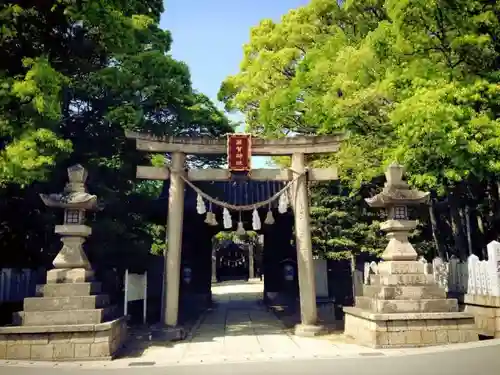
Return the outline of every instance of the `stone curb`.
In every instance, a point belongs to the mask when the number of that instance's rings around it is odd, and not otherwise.
[[[389,349],[373,351],[364,351],[360,346],[360,350],[356,352],[349,350],[339,354],[325,355],[313,355],[309,354],[296,356],[278,355],[264,355],[255,357],[242,355],[241,357],[235,358],[220,356],[205,356],[205,358],[200,358],[184,361],[146,362],[141,362],[140,359],[132,360],[117,360],[113,362],[45,362],[23,361],[0,361],[0,367],[39,368],[85,369],[94,369],[113,370],[126,368],[139,367],[145,368],[156,367],[184,366],[206,364],[254,362],[261,362],[291,360],[338,359],[355,359],[375,357],[388,357],[414,355],[441,352],[457,351],[478,348],[487,347],[500,346],[500,339],[494,339],[477,342],[420,348],[404,349]]]

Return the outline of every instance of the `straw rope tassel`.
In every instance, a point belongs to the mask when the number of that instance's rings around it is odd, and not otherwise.
[[[272,211],[271,204],[270,204],[268,209],[264,223],[264,224],[269,225],[273,225],[275,223],[275,219],[274,219]]]
[[[244,235],[246,234],[246,230],[244,228],[244,224],[243,226],[241,211],[239,213],[239,221],[237,227],[236,234],[239,235]]]
[[[197,207],[197,213],[201,215],[205,214],[206,212],[206,208],[205,203],[201,195],[199,193],[197,196],[197,204],[196,209]]]
[[[228,209],[224,207],[223,214],[223,220],[224,228],[227,229],[231,229],[232,227],[232,219]]]
[[[256,208],[254,208],[252,215],[252,226],[255,231],[256,229],[256,231],[261,229],[261,222],[259,214]]]
[[[280,196],[279,200],[278,209],[279,213],[283,214],[287,212],[288,208],[288,200],[287,191],[284,191]]]
[[[218,224],[215,214],[212,211],[212,204],[210,201],[209,206],[209,210],[206,215],[205,223],[211,226],[217,226]]]

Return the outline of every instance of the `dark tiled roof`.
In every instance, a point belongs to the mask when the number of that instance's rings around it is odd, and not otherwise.
[[[199,182],[195,184],[200,189],[214,198],[235,205],[251,205],[268,199],[277,192],[284,187],[284,182],[270,181],[269,182],[248,180],[248,181],[209,182]],[[185,202],[185,210],[196,210],[196,205],[197,193],[190,187],[186,185]],[[170,184],[168,179],[164,184],[162,193],[159,199],[168,199],[168,191]],[[277,200],[272,204],[275,208],[277,205]]]

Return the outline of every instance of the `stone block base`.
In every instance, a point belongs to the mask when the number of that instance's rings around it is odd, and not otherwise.
[[[100,360],[112,360],[126,339],[127,326],[124,318],[94,325],[90,324],[59,326],[30,326],[0,327],[0,359],[9,360],[54,361],[77,361]]]
[[[90,296],[64,297],[28,297],[24,299],[24,312],[37,312],[50,311],[73,310],[84,310],[99,309],[109,305],[109,297],[106,295],[88,295]]]
[[[378,314],[365,311],[356,307],[345,307],[345,335],[353,338],[358,344],[374,348],[396,348],[429,346],[478,341],[478,335],[474,323],[474,319],[470,314],[457,312],[429,313]]]
[[[44,297],[59,297],[72,296],[76,297],[81,296],[85,296],[99,294],[101,291],[103,285],[99,282],[83,282],[79,283],[58,283],[46,284],[42,285],[37,288],[37,296]]]
[[[465,312],[473,315],[475,319],[475,323],[479,333],[483,335],[496,338],[500,338],[500,297],[493,296],[475,295],[467,294],[464,296]]]
[[[454,312],[458,312],[458,304],[457,300],[451,299],[413,299],[415,300],[404,299],[384,300],[361,296],[357,296],[355,300],[356,307],[376,313],[426,313]]]
[[[15,313],[13,317],[14,324],[18,325],[29,326],[56,325],[67,325],[90,324],[96,324],[113,319],[112,318],[116,316],[116,307],[113,306],[100,309],[78,310],[43,311],[24,311]]]
[[[94,281],[94,271],[81,268],[77,268],[75,269],[52,269],[47,272],[47,284],[62,283],[79,283],[90,282]]]

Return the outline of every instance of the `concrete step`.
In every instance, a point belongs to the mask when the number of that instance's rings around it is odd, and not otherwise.
[[[109,305],[109,295],[92,295],[90,296],[76,296],[54,297],[32,297],[24,299],[24,311],[27,312],[55,311],[68,310],[86,310],[103,308]]]
[[[113,306],[100,309],[76,310],[52,311],[26,311],[14,313],[13,319],[15,325],[32,326],[70,325],[81,324],[97,324],[114,319],[116,308]]]
[[[100,282],[86,282],[82,283],[60,283],[39,285],[37,288],[37,296],[42,297],[52,297],[83,296],[95,295],[100,293],[102,287]]]
[[[384,300],[365,297],[356,297],[356,307],[377,313],[427,313],[450,312],[458,312],[458,301],[455,299],[427,299],[405,300]]]
[[[447,299],[446,291],[438,285],[408,285],[394,286],[372,285],[363,285],[363,296],[373,298],[387,300],[404,300],[427,299]]]

